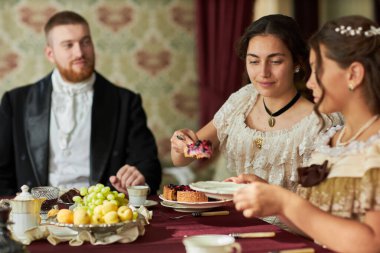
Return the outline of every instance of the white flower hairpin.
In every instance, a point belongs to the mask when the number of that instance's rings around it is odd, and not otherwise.
[[[340,26],[335,28],[335,32],[342,34],[342,35],[351,36],[361,35],[362,33],[367,37],[371,37],[376,35],[380,35],[380,27],[378,28],[377,28],[373,26],[368,30],[367,31],[363,31],[363,29],[360,25],[359,27],[355,29],[350,26],[346,26],[342,25]]]
[[[350,26],[345,26],[341,25],[341,26],[335,28],[335,32],[337,32],[343,35],[349,36],[353,36],[360,35],[363,33],[365,37],[369,37],[377,35],[380,35],[380,27],[378,28],[371,26],[369,30],[363,31],[363,27],[359,27],[355,29]]]
[[[362,32],[362,27],[358,27],[357,29],[354,29],[350,26],[340,26],[336,28],[335,27],[335,32],[337,32],[343,35],[350,36],[360,35]]]
[[[370,36],[380,35],[380,27],[378,28],[377,28],[373,26],[371,26],[369,30],[365,31],[364,33],[366,37],[372,37]]]

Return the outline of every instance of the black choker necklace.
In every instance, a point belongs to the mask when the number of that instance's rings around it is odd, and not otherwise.
[[[267,107],[263,98],[263,101],[264,107],[266,111],[269,115],[268,123],[270,127],[274,127],[274,126],[276,122],[274,117],[276,117],[280,115],[286,111],[297,102],[301,95],[301,94],[298,90],[294,98],[287,104],[282,108],[274,113],[271,112]]]

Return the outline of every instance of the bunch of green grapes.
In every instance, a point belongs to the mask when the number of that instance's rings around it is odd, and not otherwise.
[[[111,202],[118,206],[128,205],[128,199],[126,199],[124,193],[120,193],[116,191],[111,191],[110,187],[106,186],[102,184],[98,183],[98,184],[88,187],[82,187],[80,190],[80,195],[83,197],[77,196],[73,197],[73,201],[77,204],[75,206],[86,207],[87,211],[91,214],[93,213],[95,207],[107,202]]]

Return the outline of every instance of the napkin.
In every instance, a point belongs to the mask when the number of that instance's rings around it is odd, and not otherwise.
[[[151,220],[153,216],[153,211],[149,211],[146,207],[142,206],[141,206],[136,210],[137,209],[135,207],[131,206],[130,207],[134,212],[135,210],[145,218],[145,222],[146,220],[147,224],[149,224],[149,220]]]
[[[149,220],[152,219],[153,212],[148,210],[142,206],[136,210],[139,212],[139,216],[135,222],[126,223],[125,225],[117,229],[116,232],[103,232],[99,233],[94,231],[84,230],[76,231],[70,228],[58,226],[50,224],[43,224],[25,231],[25,238],[18,241],[28,246],[33,240],[47,239],[52,245],[56,245],[62,242],[68,242],[72,246],[81,246],[85,241],[89,242],[93,245],[104,245],[116,242],[123,243],[127,243],[135,241],[139,236],[143,236],[145,233],[145,225],[149,224]]]

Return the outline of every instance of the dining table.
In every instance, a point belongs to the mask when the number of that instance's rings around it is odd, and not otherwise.
[[[281,250],[308,248],[314,249],[314,253],[333,252],[317,244],[307,238],[292,233],[282,229],[277,226],[270,224],[258,218],[245,218],[242,213],[235,210],[232,204],[215,208],[210,211],[219,211],[224,210],[229,211],[229,215],[217,216],[206,216],[194,217],[189,213],[179,212],[171,208],[162,205],[158,196],[150,196],[149,199],[157,202],[157,205],[147,208],[153,212],[153,217],[145,227],[145,233],[134,241],[129,243],[116,243],[105,245],[93,245],[87,242],[79,246],[71,246],[65,241],[54,246],[45,239],[34,241],[26,248],[31,253],[43,253],[47,252],[62,253],[94,253],[117,252],[137,252],[141,253],[150,252],[158,253],[165,252],[185,253],[186,250],[181,240],[188,236],[208,234],[224,234],[254,232],[275,232],[275,237],[259,238],[237,238],[236,240],[241,246],[242,252],[281,252]],[[180,219],[171,219],[171,217],[188,214],[190,214]]]

